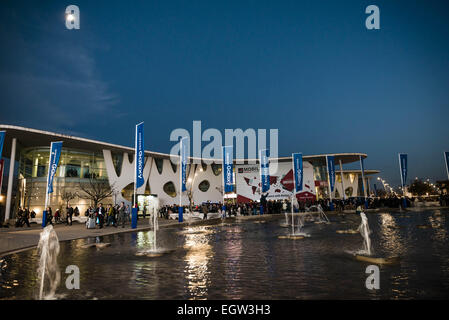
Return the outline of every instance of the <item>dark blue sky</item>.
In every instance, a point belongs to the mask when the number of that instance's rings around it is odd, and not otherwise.
[[[3,1],[0,5],[0,39],[2,46],[0,57],[0,122],[66,133],[126,145],[133,145],[134,124],[145,120],[146,149],[168,153],[173,144],[168,139],[171,131],[179,127],[191,130],[193,120],[201,120],[204,128],[252,128],[279,128],[279,153],[285,156],[297,151],[306,154],[338,152],[366,152],[368,156],[365,167],[382,170],[382,176],[394,184],[400,183],[397,152],[409,153],[410,178],[417,176],[439,180],[446,177],[442,151],[449,150],[449,6],[447,1],[333,1],[101,1]],[[77,4],[81,12],[81,30],[66,30],[64,19],[65,6]],[[379,5],[381,13],[381,30],[370,31],[365,28],[365,8],[371,4]]]

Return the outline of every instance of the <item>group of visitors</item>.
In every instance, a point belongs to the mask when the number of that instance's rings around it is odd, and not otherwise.
[[[29,223],[30,218],[35,218],[36,214],[34,211],[32,211],[30,212],[29,208],[27,208],[19,207],[17,213],[17,217],[15,226],[18,227],[22,227],[26,225],[28,226],[26,227],[30,227],[30,221]]]
[[[100,202],[95,210],[91,205],[86,211],[86,215],[90,219],[94,219],[96,224],[100,229],[106,226],[112,226],[116,227],[121,225],[124,229],[126,222],[130,222],[130,207],[123,202],[118,205],[113,206],[109,204],[105,207]]]

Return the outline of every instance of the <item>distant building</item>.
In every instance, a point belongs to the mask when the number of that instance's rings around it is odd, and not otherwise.
[[[90,183],[89,177],[93,177],[95,181],[107,181],[114,190],[113,194],[101,202],[113,204],[123,202],[131,204],[133,191],[134,169],[133,160],[134,148],[56,133],[8,125],[0,125],[0,130],[6,130],[6,135],[3,153],[4,157],[15,157],[14,165],[18,163],[16,179],[7,177],[12,183],[7,189],[7,194],[2,194],[3,200],[0,204],[6,207],[5,216],[13,219],[18,206],[28,207],[41,216],[44,206],[50,143],[54,141],[63,141],[63,148],[54,183],[54,191],[50,197],[51,208],[65,208],[63,193],[78,191],[79,196],[69,202],[73,207],[78,206],[82,215],[91,203],[80,189],[80,184]],[[146,160],[144,170],[145,184],[136,191],[138,195],[152,195],[151,199],[157,197],[159,206],[179,204],[179,167],[171,162],[169,154],[145,151]],[[188,167],[187,187],[192,193],[194,204],[200,204],[207,201],[216,202],[222,201],[222,172],[221,159],[211,164],[193,164]],[[359,162],[360,157],[367,158],[365,153],[338,153],[332,154],[335,158],[336,170],[335,189],[332,196],[336,198],[363,196],[363,183],[360,170],[340,170],[339,166],[350,163]],[[329,196],[326,160],[326,154],[320,155],[304,155],[304,190],[296,196],[300,199],[315,199]],[[235,164],[236,194],[226,196],[239,201],[259,200],[260,195],[258,166],[257,164]],[[293,189],[291,157],[284,157],[270,160],[279,162],[278,171],[270,174],[272,178],[268,199],[280,199],[289,198]],[[370,176],[380,172],[375,170],[365,170],[365,184],[369,196]],[[185,206],[189,203],[188,195],[183,194],[182,201]],[[3,185],[8,183],[5,178]]]

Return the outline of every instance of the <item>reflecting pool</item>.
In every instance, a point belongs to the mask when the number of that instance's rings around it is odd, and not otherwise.
[[[372,248],[376,256],[400,256],[398,264],[380,266],[380,290],[369,290],[365,287],[367,263],[355,260],[349,253],[362,248],[362,237],[358,234],[340,234],[336,230],[357,229],[360,223],[360,216],[354,214],[329,216],[330,224],[306,223],[303,230],[312,236],[299,240],[277,238],[290,232],[290,228],[280,227],[286,221],[283,216],[265,223],[232,220],[218,225],[160,229],[157,235],[158,247],[176,250],[158,257],[137,256],[138,252],[152,248],[153,231],[117,234],[97,239],[93,238],[61,242],[58,262],[61,273],[61,282],[57,290],[57,297],[63,299],[446,299],[449,295],[449,210],[430,210],[421,212],[386,213],[367,213],[371,232]],[[37,271],[39,257],[36,248],[0,258],[0,299],[36,299],[39,289]],[[68,290],[65,285],[66,278],[65,267],[76,264],[80,270],[80,290]],[[86,244],[96,241],[110,242],[111,246],[102,249],[86,248]]]

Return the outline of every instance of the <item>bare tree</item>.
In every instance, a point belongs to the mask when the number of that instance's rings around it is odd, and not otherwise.
[[[98,203],[99,203],[104,199],[112,195],[114,191],[113,186],[110,186],[108,181],[104,179],[97,179],[93,174],[89,174],[89,181],[82,184],[80,181],[80,189],[84,192],[86,197],[94,203],[94,207],[97,207]]]
[[[61,192],[61,199],[65,201],[66,205],[66,209],[69,205],[69,202],[74,199],[78,197],[79,197],[78,192],[76,191],[66,191],[65,186]]]

